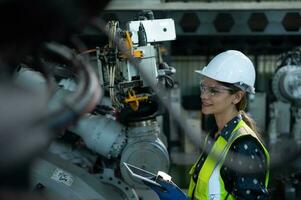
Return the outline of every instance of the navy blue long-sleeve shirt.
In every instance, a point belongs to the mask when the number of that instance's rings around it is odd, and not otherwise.
[[[232,145],[230,149],[231,152],[239,156],[231,156],[229,153],[225,158],[230,162],[230,166],[234,165],[238,167],[242,167],[244,170],[241,172],[237,170],[230,168],[226,166],[222,166],[220,173],[225,185],[225,189],[234,196],[238,200],[247,200],[252,199],[263,200],[268,199],[269,195],[265,184],[266,170],[267,166],[265,154],[261,146],[256,139],[250,136],[246,136],[236,140]],[[240,159],[242,157],[250,161],[251,164],[245,164]]]

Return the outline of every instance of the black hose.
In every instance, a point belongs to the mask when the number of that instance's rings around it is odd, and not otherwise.
[[[99,101],[101,97],[101,90],[99,85],[98,80],[92,68],[88,63],[84,61],[81,56],[75,56],[72,51],[68,48],[62,45],[55,43],[49,43],[44,47],[46,47],[47,53],[49,53],[60,58],[69,65],[73,66],[79,74],[79,79],[78,88],[76,92],[66,98],[66,101],[62,102],[62,106],[57,110],[55,110],[48,114],[44,120],[48,124],[50,128],[56,130],[60,130],[75,122],[80,116],[88,112],[92,111]]]

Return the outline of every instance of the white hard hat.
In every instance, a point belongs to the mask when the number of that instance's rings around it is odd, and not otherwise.
[[[253,64],[249,58],[239,51],[235,50],[229,50],[219,54],[212,59],[207,66],[206,66],[201,70],[197,70],[196,72],[202,75],[218,81],[229,83],[233,84],[243,90],[250,93],[255,93],[254,82],[255,84],[255,70]]]

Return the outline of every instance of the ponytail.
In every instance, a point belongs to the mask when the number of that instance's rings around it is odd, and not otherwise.
[[[241,110],[239,112],[242,117],[243,121],[258,135],[258,130],[256,126],[256,123],[245,111]]]
[[[245,112],[245,110],[247,106],[247,96],[245,93],[244,95],[239,103],[236,104],[236,107],[239,112],[239,113],[242,117],[242,119],[253,131],[261,142],[263,142],[263,141],[262,137],[257,128],[255,120]]]

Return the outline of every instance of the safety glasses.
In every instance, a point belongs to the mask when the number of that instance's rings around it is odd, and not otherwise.
[[[201,94],[205,94],[206,93],[211,95],[212,96],[218,95],[218,94],[223,92],[226,91],[233,91],[233,89],[223,86],[213,86],[215,87],[208,86],[202,83],[200,83],[200,90]]]

